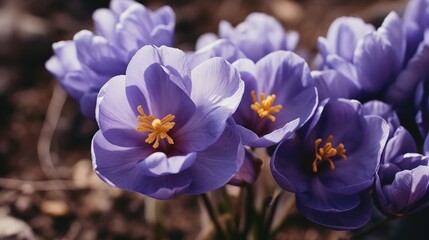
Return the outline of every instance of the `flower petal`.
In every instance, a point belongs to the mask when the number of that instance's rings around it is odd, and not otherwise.
[[[184,155],[180,155],[169,157],[163,152],[154,152],[143,160],[138,162],[136,166],[141,173],[146,176],[151,176],[155,177],[179,173],[189,168],[194,162],[196,158],[197,154],[194,152]]]
[[[134,112],[129,103],[127,98],[133,98],[130,93],[127,94],[125,87],[125,76],[121,75],[113,78],[103,86],[99,93],[97,102],[96,117],[99,127],[108,141],[115,145],[127,147],[145,145],[150,146],[144,143],[146,136],[136,131],[138,124],[137,116]],[[140,103],[143,107],[146,107],[146,102],[144,98],[140,98]],[[135,96],[136,99],[139,96]]]
[[[146,90],[144,77],[146,69],[153,64],[157,64],[163,66],[164,71],[170,75],[169,78],[178,86],[187,92],[191,89],[190,81],[188,76],[190,72],[189,65],[185,53],[178,49],[162,46],[159,48],[151,45],[147,45],[138,50],[129,63],[126,71],[127,79],[127,86],[137,86],[146,97],[150,94]]]
[[[350,230],[359,228],[363,226],[368,223],[371,217],[371,206],[369,194],[365,192],[360,195],[360,203],[357,207],[352,209],[348,211],[338,212],[330,212],[320,211],[309,208],[302,204],[298,200],[297,207],[300,213],[308,219],[313,222],[332,229],[341,230]]]
[[[429,68],[427,67],[429,64],[429,39],[425,40],[427,41],[421,43],[417,51],[413,57],[409,60],[405,69],[401,71],[397,78],[387,90],[385,98],[387,102],[396,105],[400,104],[412,98],[416,88],[419,82],[429,75]]]
[[[140,147],[126,148],[112,144],[106,140],[100,130],[94,137],[92,144],[92,156],[94,169],[101,179],[114,186],[122,188],[131,191],[138,192],[147,196],[159,199],[169,199],[181,193],[191,184],[192,180],[191,176],[185,172],[160,176],[145,176],[138,168],[137,163],[141,161],[151,153]]]
[[[127,65],[128,59],[120,59],[120,53],[113,46],[109,44],[108,40],[103,37],[95,35],[91,32],[86,30],[82,30],[75,35],[74,39],[76,46],[77,52],[77,56],[82,66],[85,71],[92,71],[96,74],[98,74],[106,77],[105,81],[97,83],[100,88],[109,78],[120,74],[124,74]]]
[[[300,140],[292,138],[285,140],[278,145],[272,157],[270,165],[273,176],[277,183],[284,189],[291,192],[298,193],[304,192],[309,190],[312,177],[307,175],[302,165],[303,157],[299,141]]]
[[[245,56],[233,43],[225,39],[220,39],[212,42],[199,49],[199,50],[192,54],[191,60],[190,60],[192,68],[193,68],[201,63],[206,60],[215,57],[221,57],[228,61],[228,62],[232,63],[240,58],[244,58]]]
[[[359,91],[359,87],[353,81],[346,77],[341,73],[334,70],[328,70],[324,71],[314,71],[311,73],[318,91],[318,95],[319,101],[321,101],[327,98],[333,98],[331,99],[340,98],[347,98],[352,99],[357,97]]]
[[[314,177],[311,182],[311,189],[312,190],[296,194],[297,201],[301,204],[311,209],[320,211],[327,212],[337,213],[351,210],[357,207],[360,203],[360,199],[359,195],[355,194],[349,195],[344,195],[336,193],[331,192],[330,189],[323,185],[317,177]]]
[[[221,107],[229,110],[231,115],[235,111],[239,104],[244,90],[244,84],[240,77],[240,75],[234,67],[222,58],[215,57],[205,61],[193,69],[191,73],[192,85],[192,89],[190,96],[198,108],[207,108],[207,112],[213,109]]]
[[[401,127],[397,128],[395,132],[393,138],[389,139],[384,150],[383,163],[393,162],[394,163],[396,158],[406,153],[412,153],[417,152],[417,147],[415,142],[411,135],[405,128],[401,126]]]
[[[186,193],[195,194],[204,193],[218,188],[224,185],[232,179],[234,175],[238,172],[244,161],[244,149],[235,125],[229,121],[229,123],[222,134],[217,141],[204,151],[197,153],[197,159],[189,170],[189,173],[195,181],[185,190]]]
[[[377,92],[383,89],[396,75],[401,68],[405,53],[405,37],[403,31],[402,21],[396,13],[391,12],[385,19],[381,27],[376,32],[372,32],[368,34],[359,42],[354,55],[354,61],[357,71],[359,81],[362,85],[363,89],[371,93]]]

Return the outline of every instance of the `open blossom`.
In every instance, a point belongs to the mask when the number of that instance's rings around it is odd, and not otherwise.
[[[100,129],[94,136],[92,146],[92,155],[95,172],[105,181],[115,186],[159,199],[169,199],[180,193],[198,194],[210,191],[220,187],[229,182],[243,165],[244,149],[235,124],[230,117],[238,106],[245,86],[237,70],[222,58],[212,58],[191,69],[184,52],[173,48],[163,47],[145,46],[137,52],[130,62],[125,75],[114,77],[100,90],[97,102],[97,121]]]
[[[240,131],[244,144],[253,147],[264,147],[271,146],[288,137],[305,123],[310,118],[317,106],[317,96],[316,89],[307,64],[300,56],[288,51],[277,51],[267,55],[255,63],[248,59],[240,59],[233,64],[239,71],[245,83],[245,91],[241,102],[237,110],[233,115],[234,119],[239,126]]]
[[[245,55],[248,58],[255,62],[271,52],[278,50],[294,50],[298,42],[299,36],[297,32],[293,31],[286,32],[280,22],[279,22],[273,17],[263,13],[252,13],[247,16],[245,20],[234,28],[228,21],[222,21],[219,25],[219,31],[218,35],[212,34],[210,33],[204,34],[198,39],[196,48],[199,49],[220,38],[229,40],[237,46]]]
[[[276,181],[283,189],[296,193],[297,208],[303,216],[316,223],[334,229],[353,229],[361,227],[369,221],[371,216],[371,210],[370,197],[368,189],[372,186],[375,172],[379,165],[380,157],[388,135],[388,126],[384,120],[377,116],[363,116],[360,103],[354,100],[335,99],[322,102],[314,115],[304,127],[291,137],[281,142],[277,147],[273,155],[271,163],[271,170]]]
[[[93,15],[95,32],[84,30],[77,33],[71,41],[61,41],[53,44],[54,55],[46,62],[46,68],[56,77],[67,92],[80,103],[81,112],[88,118],[94,119],[96,98],[101,87],[113,76],[124,74],[129,60],[140,47],[150,44],[158,46],[164,45],[171,46],[173,41],[175,22],[175,15],[170,7],[165,6],[155,11],[151,11],[139,3],[129,0],[112,0],[109,9],[97,9]]]
[[[366,100],[370,98],[383,96],[390,86],[395,83],[397,77],[402,68],[404,59],[406,43],[402,21],[396,13],[392,12],[385,19],[381,27],[375,30],[374,27],[365,23],[360,19],[352,17],[342,17],[335,20],[329,29],[327,38],[319,37],[319,48],[323,61],[323,70],[334,70],[338,74],[320,74],[318,80],[325,81],[333,82],[333,88],[325,88],[322,96],[330,97],[330,95],[337,97],[345,97]],[[407,93],[398,97],[402,99],[409,96],[413,92],[407,90]],[[409,84],[415,87],[416,82],[410,82]],[[391,96],[391,101],[395,100],[395,96]],[[324,86],[329,84],[319,84]]]
[[[373,194],[377,207],[384,213],[390,215],[401,215],[414,213],[423,209],[429,206],[429,160],[428,156],[417,153],[417,148],[412,137],[405,128],[399,127],[392,138],[387,143],[380,167],[376,175],[375,190]],[[424,152],[428,151],[426,143]]]

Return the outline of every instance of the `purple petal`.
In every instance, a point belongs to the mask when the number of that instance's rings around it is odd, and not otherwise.
[[[320,211],[309,208],[302,204],[298,200],[297,207],[300,213],[308,219],[313,222],[332,229],[341,230],[350,230],[359,228],[363,226],[368,223],[371,217],[371,205],[369,195],[366,193],[361,193],[361,201],[359,205],[355,208],[348,211],[338,212],[332,212]]]
[[[416,210],[428,205],[429,201],[429,196],[426,197],[429,186],[429,166],[420,166],[412,170],[405,170],[397,173],[395,179],[391,185],[387,185],[382,188],[387,198],[392,205],[392,209],[397,213],[401,213],[412,209]],[[422,206],[414,205],[419,203],[423,204]],[[426,201],[421,202],[422,198]]]
[[[115,14],[119,16],[122,13],[130,6],[134,4],[139,4],[133,0],[111,0],[110,4],[110,8]]]
[[[271,164],[271,171],[275,180],[279,185],[281,187],[287,191],[297,193],[301,193],[309,190],[312,177],[308,175],[304,170],[302,165],[303,159],[301,148],[299,144],[299,140],[295,139],[286,139],[278,145],[272,157]]]
[[[53,50],[55,55],[47,62],[46,67],[48,70],[56,76],[56,78],[60,79],[64,78],[67,73],[72,72],[81,71],[81,66],[77,57],[76,47],[73,41],[61,41],[53,44]]]
[[[192,88],[191,97],[195,104],[197,109],[186,124],[186,125],[179,129],[176,135],[180,137],[181,141],[177,147],[183,151],[200,151],[205,149],[217,140],[224,130],[227,120],[232,114],[239,104],[244,87],[244,85],[240,78],[238,73],[231,65],[221,58],[212,58],[194,68],[192,72]]]
[[[93,165],[95,172],[104,180],[110,184],[115,186],[129,190],[133,189],[136,179],[137,172],[136,163],[150,154],[150,152],[146,151],[142,148],[136,147],[127,148],[118,146],[111,143],[107,140],[101,131],[98,131],[95,135],[92,141],[92,149],[91,147]]]
[[[331,99],[340,98],[347,98],[351,99],[356,97],[359,90],[359,87],[351,80],[339,72],[332,70],[328,70],[326,71],[313,71],[312,76],[315,81],[315,84],[318,91],[318,95],[319,101],[321,101],[327,98],[333,98]]]
[[[429,68],[427,67],[429,64],[429,38],[427,42],[422,42],[414,56],[410,60],[407,64],[406,68],[402,71],[401,71],[396,80],[387,90],[385,98],[387,102],[396,105],[409,100],[412,96],[419,82],[429,75]]]
[[[330,189],[323,185],[324,184],[316,177],[311,180],[311,189],[308,191],[296,194],[297,201],[304,206],[310,209],[324,212],[328,212],[337,213],[351,210],[357,207],[360,203],[360,198],[358,194],[346,195],[331,192]]]
[[[136,131],[138,124],[137,116],[134,112],[129,103],[127,93],[125,87],[125,76],[118,76],[113,78],[103,86],[99,93],[97,102],[96,117],[98,124],[106,139],[113,144],[120,146],[138,146],[143,145],[150,147],[149,145],[144,143],[144,141],[147,136]],[[140,104],[144,107],[146,106],[146,102],[144,98],[140,98]]]
[[[325,60],[328,67],[337,71],[346,77],[348,81],[350,81],[360,89],[361,88],[362,88],[361,84],[359,81],[358,73],[355,65],[334,54],[329,54],[326,58]]]
[[[212,43],[219,39],[219,38],[216,34],[212,33],[206,33],[204,34],[203,34],[197,39],[195,48],[198,50],[199,50]]]
[[[362,38],[368,33],[374,31],[374,27],[370,24],[366,24],[362,19],[353,17],[341,17],[334,20],[334,21],[329,28],[325,45],[325,47],[329,52],[340,56],[349,62],[352,62],[354,52],[358,41]],[[319,43],[319,44],[323,44],[323,41]]]
[[[94,35],[91,31],[83,30],[74,35],[74,39],[76,46],[77,51],[77,55],[84,70],[90,70],[97,74],[103,75],[111,77],[121,74],[125,74],[126,65],[129,59],[121,59],[118,51],[112,46],[109,43],[104,37]],[[100,87],[103,83],[105,82],[100,83]]]
[[[166,153],[160,152],[154,152],[143,160],[138,162],[136,165],[137,168],[143,175],[156,177],[157,176],[162,176],[174,174],[182,172],[192,166],[198,154],[194,153],[190,153],[186,155],[178,156],[167,157]]]
[[[389,82],[397,73],[401,67],[405,52],[405,37],[403,31],[402,21],[396,13],[392,12],[385,19],[382,25],[378,30],[367,35],[365,37],[361,42],[359,42],[355,52],[354,61],[362,87],[367,91],[371,93],[379,91],[386,86]]]
[[[217,141],[205,150],[197,153],[197,158],[192,166],[189,170],[189,173],[195,181],[186,189],[185,193],[196,194],[204,193],[218,188],[224,185],[231,180],[234,175],[238,172],[244,161],[244,149],[239,135],[234,124],[230,123]]]
[[[243,53],[231,42],[222,38],[211,43],[206,45],[205,47],[201,48],[196,52],[192,54],[191,61],[190,59],[192,68],[198,65],[204,61],[211,58],[216,57],[221,57],[228,61],[228,62],[232,63],[240,58],[244,58],[245,57]]]
[[[164,71],[168,73],[172,81],[186,92],[190,91],[190,82],[188,75],[190,72],[189,65],[185,53],[178,49],[163,46],[159,47],[148,45],[143,47],[138,51],[136,53],[129,63],[126,73],[127,77],[127,86],[137,86],[145,96],[149,95],[145,87],[145,83],[144,78],[146,69],[155,63],[163,66]]]
[[[244,84],[240,77],[240,75],[234,67],[222,58],[211,58],[194,68],[191,73],[192,85],[192,89],[190,96],[198,108],[207,108],[207,112],[219,107],[228,109],[231,115],[235,111],[239,104],[244,90]]]
[[[397,128],[400,126],[400,120],[392,106],[381,101],[375,100],[371,100],[373,101],[366,102],[363,106],[362,110],[364,115],[377,115],[383,118],[389,124],[390,130],[389,138],[392,137]]]
[[[144,148],[138,147],[128,148],[120,147],[109,142],[104,137],[100,130],[94,137],[92,144],[92,156],[94,169],[101,179],[110,184],[130,191],[134,191],[158,199],[169,199],[181,193],[191,184],[192,180],[191,176],[185,172],[160,176],[145,176],[136,164],[142,160],[151,153],[144,150]]]
[[[417,152],[417,147],[411,135],[406,129],[401,126],[401,127],[397,128],[392,138],[388,140],[384,152],[383,163],[394,162],[396,158],[406,153],[412,153]]]
[[[93,13],[93,17],[95,32],[96,34],[102,36],[112,42],[116,41],[115,40],[115,26],[118,20],[118,18],[110,9],[100,8],[102,9],[98,9]]]

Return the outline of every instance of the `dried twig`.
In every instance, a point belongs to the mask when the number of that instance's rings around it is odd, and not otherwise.
[[[51,145],[54,133],[56,128],[67,96],[65,92],[58,83],[54,88],[50,103],[49,104],[44,122],[42,126],[38,141],[37,148],[38,156],[42,170],[48,179],[54,179],[58,178],[58,175],[54,165],[54,159],[52,159],[57,157],[51,153]]]

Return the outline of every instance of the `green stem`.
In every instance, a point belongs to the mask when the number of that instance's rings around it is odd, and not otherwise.
[[[218,239],[226,239],[226,236],[216,216],[215,211],[206,193],[200,195],[202,198],[204,204],[211,220],[216,228],[217,234]]]
[[[280,192],[280,194],[276,196],[271,205],[272,206],[269,206],[268,214],[264,224],[263,231],[263,236],[268,236],[269,234],[273,219],[278,205],[281,194]]]
[[[240,239],[247,239],[247,236],[251,228],[252,222],[254,218],[253,196],[253,192],[252,185],[247,185],[245,188],[246,192],[246,196],[245,209],[243,218],[244,220],[244,228],[242,233]]]

